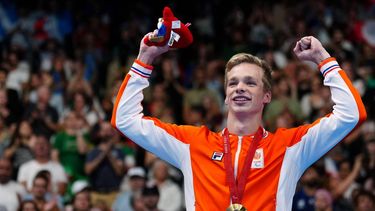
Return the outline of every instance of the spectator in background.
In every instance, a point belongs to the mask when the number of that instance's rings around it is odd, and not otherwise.
[[[73,71],[74,73],[68,83],[67,90],[67,95],[68,99],[72,99],[75,92],[83,92],[86,96],[93,97],[94,92],[89,82],[85,79],[83,75],[84,71],[84,65],[82,61],[78,59],[73,65]]]
[[[351,192],[354,187],[350,186],[355,186],[354,181],[355,183],[355,180],[358,176],[362,166],[362,162],[363,156],[359,155],[356,158],[352,168],[350,172],[346,172],[341,168],[345,168],[344,166],[340,166],[342,171],[338,174],[330,174],[328,179],[329,184],[328,188],[330,191],[334,200],[334,208],[338,210],[342,210],[343,211],[348,210],[348,211],[352,209],[352,206],[351,201],[346,198],[345,197],[345,192],[348,191],[347,195],[351,196]]]
[[[74,183],[72,187],[72,193],[74,194],[70,204],[65,207],[65,211],[93,211],[97,210],[92,207],[91,198],[91,189],[87,181],[81,180],[79,180]]]
[[[64,119],[63,123],[64,129],[52,137],[52,161],[60,162],[69,178],[69,182],[71,183],[77,180],[87,178],[85,177],[84,168],[85,158],[86,154],[89,150],[89,143],[88,128],[85,119],[73,112],[70,112]]]
[[[171,106],[171,101],[173,98],[166,93],[166,89],[164,88],[163,84],[155,84],[153,88],[152,98],[151,98],[150,102],[147,107],[149,111],[150,114],[155,116],[163,120],[164,121],[171,123],[175,123],[175,121],[173,109]]]
[[[15,122],[14,113],[13,115],[8,107],[8,98],[7,93],[5,89],[0,89],[0,116],[3,120],[5,124],[9,126],[13,123]]]
[[[353,198],[354,203],[355,211],[370,211],[375,210],[375,195],[372,193],[368,191],[364,190],[359,190],[354,196],[354,200]]]
[[[283,113],[288,112],[293,116],[295,121],[292,126],[295,126],[295,124],[303,119],[303,114],[300,103],[297,98],[297,90],[296,84],[293,84],[293,81],[290,81],[287,76],[284,75],[274,81],[275,87],[274,85],[272,93],[273,95],[273,99],[266,107],[264,113],[264,118],[266,125],[268,125],[270,131],[274,131],[277,125],[275,125],[277,117],[282,116]]]
[[[124,156],[124,171],[125,173],[128,169],[137,165],[137,161],[135,156],[138,155],[135,153],[139,153],[137,147],[134,142],[133,142],[129,139],[125,138],[118,133],[114,133],[113,135],[114,143],[115,148],[117,148],[121,150]]]
[[[5,119],[5,123],[9,126],[11,126],[19,121],[22,115],[22,108],[23,106],[21,102],[21,99],[16,90],[6,88],[6,82],[8,75],[7,70],[6,70],[1,67],[0,68],[0,90],[4,90],[5,94],[6,94],[3,99],[6,100],[6,106],[2,105],[3,109],[2,113],[6,113],[7,109],[9,111],[9,115],[7,115]],[[3,101],[4,105],[5,101]]]
[[[29,82],[26,90],[25,90],[27,93],[23,101],[25,104],[34,103],[34,104],[37,103],[38,99],[38,88],[43,85],[50,86],[51,84],[50,75],[46,72],[41,72],[37,71],[39,72],[32,72],[30,76]],[[46,73],[47,73],[47,77],[46,74]]]
[[[2,157],[5,150],[10,144],[11,135],[10,132],[11,132],[7,125],[6,126],[5,120],[4,118],[0,116],[0,157]]]
[[[310,93],[311,93],[311,79],[315,77],[320,77],[310,66],[302,62],[296,64],[296,68],[292,74],[289,72],[285,71],[287,76],[292,78],[290,82],[291,84],[290,83],[291,86],[296,85],[293,83],[296,83],[297,88],[297,99],[300,101],[305,94]],[[321,77],[319,79],[321,82]],[[315,120],[314,118],[312,121]],[[323,87],[323,85],[322,81],[322,85]]]
[[[44,170],[48,170],[51,174],[51,184],[53,193],[57,193],[62,197],[65,193],[68,181],[62,165],[50,159],[50,144],[46,136],[41,135],[37,135],[35,143],[33,150],[35,157],[34,159],[27,162],[21,165],[19,171],[17,180],[29,190],[31,190],[33,180],[35,176],[39,171]]]
[[[32,148],[33,149],[36,139],[36,137],[33,132],[30,124],[27,120],[23,120],[18,124],[10,144],[5,151],[4,156],[8,159],[12,161],[13,177],[17,179],[19,169],[21,165],[33,159],[34,157]]]
[[[361,155],[357,155],[361,158],[356,157],[358,158],[355,160],[354,166],[348,159],[346,159],[339,163],[338,178],[339,178],[338,185],[333,185],[337,187],[338,187],[344,184],[344,183],[348,183],[347,187],[344,191],[342,195],[342,197],[351,202],[351,199],[354,191],[359,188],[359,184],[356,181],[360,173],[363,163],[363,156]],[[350,178],[350,180],[346,181],[346,180]]]
[[[314,200],[315,194],[319,186],[319,175],[317,170],[316,167],[312,166],[313,167],[308,168],[302,176],[300,180],[301,186],[300,190],[297,189],[293,199],[293,205],[292,210],[295,211],[314,211]]]
[[[52,105],[56,108],[60,116],[62,115],[64,108],[64,98],[66,87],[68,82],[67,81],[68,68],[67,68],[63,65],[67,62],[64,53],[60,49],[53,59],[53,65],[50,74],[52,78],[53,82],[51,92],[52,90],[51,105]]]
[[[197,66],[194,71],[194,75],[193,88],[187,91],[184,96],[183,103],[183,114],[185,123],[189,124],[193,124],[190,118],[190,113],[193,106],[200,106],[205,107],[204,102],[208,99],[212,104],[210,112],[220,112],[220,101],[219,103],[220,96],[215,92],[211,90],[207,87],[206,76],[205,78],[206,72],[206,66]]]
[[[311,79],[310,77],[311,88],[311,92],[308,93],[303,95],[301,102],[301,108],[304,115],[308,120],[308,121],[312,121],[317,118],[318,115],[321,108],[323,108],[326,103],[327,103],[321,94],[324,88],[323,84],[317,74]]]
[[[39,171],[33,180],[32,188],[31,189],[30,193],[23,196],[23,200],[27,201],[31,200],[35,202],[40,211],[56,211],[63,210],[62,203],[62,201],[60,201],[60,206],[62,207],[57,206],[59,205],[59,199],[51,193],[48,190],[50,179],[47,174],[49,174],[49,172],[46,173],[42,171]]]
[[[141,194],[143,193],[139,192],[141,193],[137,193],[133,195],[130,201],[131,206],[131,210],[138,211],[145,211],[146,209],[145,205],[143,201],[142,195]]]
[[[360,174],[359,181],[363,186],[365,190],[371,191],[375,194],[375,138],[371,136],[371,139],[366,142],[364,158],[363,159],[362,169]]]
[[[41,210],[40,210],[35,202],[31,200],[26,200],[28,201],[23,201],[21,204],[19,209],[17,210],[20,211],[43,211]]]
[[[22,195],[26,193],[25,188],[21,185],[15,181],[11,180],[12,168],[12,164],[8,159],[2,158],[0,156],[0,205],[2,205],[6,207],[6,209],[10,211],[18,209],[20,204],[19,203],[19,199]]]
[[[37,93],[38,98],[36,103],[31,103],[28,107],[25,112],[25,118],[30,120],[33,129],[36,134],[42,134],[48,137],[52,135],[56,132],[58,125],[57,126],[58,118],[58,114],[56,109],[49,104],[49,102],[51,95],[49,87],[45,85],[43,85],[38,88]]]
[[[146,177],[145,178],[146,175],[145,170],[141,167],[133,167],[128,170],[127,175],[127,182],[128,188],[118,195],[112,207],[112,211],[123,211],[121,210],[133,211],[132,200],[133,199],[138,197],[135,195],[140,195],[145,185]],[[133,203],[137,203],[134,200]]]
[[[94,109],[94,104],[93,99],[92,99],[84,93],[82,92],[75,92],[73,95],[71,109],[67,109],[66,113],[74,112],[77,116],[82,116],[88,124],[90,126],[91,126],[95,125],[98,121],[102,119],[102,117],[99,113],[101,112],[99,112]]]
[[[151,185],[155,185],[159,191],[159,201],[157,206],[159,210],[168,211],[179,211],[182,207],[182,203],[183,197],[181,189],[169,178],[169,167],[167,163],[159,159],[156,159],[153,164],[152,169],[152,176],[153,176],[149,182]]]
[[[344,60],[342,63],[343,70],[345,71],[351,81],[353,81],[353,84],[356,89],[357,89],[361,96],[363,96],[366,90],[366,86],[365,82],[362,77],[358,74],[358,71],[351,60]]]
[[[318,189],[315,193],[315,211],[332,211],[333,209],[333,199],[330,193],[330,192],[325,189]]]
[[[25,61],[21,60],[20,55],[22,53],[15,51],[11,51],[13,52],[9,52],[7,56],[6,61],[3,65],[3,67],[9,71],[7,76],[6,83],[6,87],[8,90],[12,90],[16,91],[19,99],[22,99],[23,94],[23,89],[24,89],[27,82],[28,82],[30,73],[30,69],[29,64]]]
[[[144,211],[159,211],[158,206],[157,208],[160,195],[159,191],[157,187],[158,186],[145,186],[142,191],[142,200],[145,208]]]
[[[99,127],[97,131],[97,138],[99,142],[98,146],[96,147],[87,154],[85,166],[85,172],[89,177],[91,186],[93,191],[92,194],[92,200],[95,205],[101,201],[105,203],[107,207],[110,207],[114,201],[119,191],[119,189],[122,179],[124,168],[124,156],[121,150],[114,146],[115,141],[114,136],[115,131],[111,126],[109,122],[100,122]]]
[[[332,52],[339,59],[345,60],[354,57],[354,47],[351,42],[352,41],[347,40],[345,36],[344,37],[344,32],[341,28],[337,27],[336,28],[332,28],[332,33],[331,35],[332,39],[328,46],[327,46],[331,53]]]
[[[182,114],[178,111],[182,111],[182,107],[183,97],[186,91],[181,82],[180,71],[177,65],[177,61],[174,57],[164,58],[161,62],[161,73],[162,71],[161,78],[162,76],[161,82],[163,89],[164,93],[168,96],[166,103],[170,106],[173,111],[173,116],[175,119],[175,123],[182,123]]]

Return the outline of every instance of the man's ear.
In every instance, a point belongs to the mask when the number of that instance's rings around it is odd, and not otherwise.
[[[227,105],[228,105],[228,98],[229,97],[225,96],[224,104]]]
[[[271,91],[266,91],[263,99],[263,103],[266,104],[270,103],[272,98],[272,94]]]

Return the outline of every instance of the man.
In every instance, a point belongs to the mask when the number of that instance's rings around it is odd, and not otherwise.
[[[319,186],[320,181],[319,180],[319,174],[316,168],[317,167],[312,166],[311,167],[307,169],[301,177],[300,181],[301,187],[298,191],[297,189],[296,192],[294,196],[293,201],[292,211],[314,211],[315,194]]]
[[[133,197],[137,194],[140,194],[144,187],[145,186],[146,176],[145,170],[141,167],[137,166],[129,169],[127,173],[128,185],[128,189],[124,191],[117,196],[115,201],[112,206],[112,210],[115,211],[119,211],[124,210],[133,211],[133,209],[131,205],[131,201]]]
[[[88,182],[84,180],[78,180],[73,183],[72,188],[72,193],[74,194],[70,204],[69,204],[65,207],[65,211],[93,211],[97,209],[92,208],[91,199],[91,190],[90,186]]]
[[[0,158],[0,205],[6,206],[7,210],[17,210],[19,206],[19,199],[22,195],[26,193],[24,187],[16,182],[11,180],[12,168],[11,162],[7,159],[3,158]]]
[[[142,39],[139,54],[130,71],[125,78],[116,99],[112,120],[112,125],[129,138],[144,148],[183,171],[184,177],[185,200],[187,210],[226,210],[238,210],[243,206],[250,210],[291,210],[293,197],[297,183],[304,170],[317,160],[333,147],[349,133],[366,119],[366,113],[360,97],[334,58],[332,58],[315,37],[305,37],[296,43],[294,52],[300,60],[311,61],[318,65],[321,72],[324,77],[324,85],[330,87],[332,99],[335,104],[332,113],[317,120],[313,123],[290,129],[279,129],[275,133],[271,133],[262,128],[262,113],[265,105],[271,101],[271,69],[266,63],[258,58],[248,54],[236,54],[226,64],[225,81],[226,96],[225,103],[228,107],[227,126],[223,131],[217,133],[209,131],[207,127],[180,126],[163,123],[157,119],[143,116],[141,102],[143,98],[142,90],[150,85],[147,79],[152,74],[152,61],[161,54],[168,51],[168,46],[157,47],[145,45]],[[156,36],[157,30],[153,33],[145,36]]]
[[[59,118],[57,110],[52,106],[49,103],[51,96],[50,88],[46,85],[41,85],[37,90],[37,99],[36,103],[31,103],[25,111],[24,118],[30,120],[32,126],[35,133],[45,135],[49,137],[54,134],[58,127],[58,120]]]
[[[35,176],[30,193],[23,196],[23,201],[29,201],[31,200],[35,202],[40,210],[47,210],[54,211],[63,210],[63,199],[57,195],[50,193],[48,190],[50,178],[49,179],[50,172],[43,170],[42,170]]]
[[[160,195],[158,188],[155,186],[145,186],[142,191],[142,195],[141,193],[143,203],[145,208],[145,211],[159,211],[159,209],[157,207]]]
[[[33,151],[36,158],[21,165],[20,168],[17,180],[22,184],[29,190],[31,190],[32,184],[35,177],[39,171],[43,170],[47,170],[51,175],[51,185],[53,193],[57,193],[61,196],[63,196],[65,192],[67,184],[67,180],[66,175],[63,168],[61,164],[51,160],[50,155],[50,151],[51,147],[49,142],[46,136],[42,135],[37,135]]]
[[[111,126],[109,122],[102,121],[99,125],[98,133],[99,145],[87,154],[85,166],[85,172],[89,177],[91,186],[93,191],[92,194],[92,201],[95,206],[98,202],[102,202],[106,203],[109,208],[114,201],[118,193],[120,184],[121,184],[124,168],[124,156],[121,150],[114,146],[114,134],[115,132]]]
[[[359,190],[357,194],[354,196],[354,200],[355,210],[358,211],[367,211],[374,210],[375,208],[375,196],[372,192],[365,190]]]
[[[149,182],[149,184],[156,185],[159,191],[160,197],[158,204],[158,209],[165,211],[177,211],[181,210],[182,204],[182,192],[179,186],[173,182],[170,178],[169,173],[169,168],[168,164],[163,161],[159,159],[155,159],[152,166],[152,174],[153,176]]]

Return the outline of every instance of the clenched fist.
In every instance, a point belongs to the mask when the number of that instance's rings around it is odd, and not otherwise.
[[[311,61],[317,64],[318,65],[325,59],[329,58],[331,56],[330,55],[325,49],[322,45],[319,40],[312,36],[306,36],[308,37],[304,37],[298,41],[297,42],[295,47],[293,51],[294,51],[295,54],[300,60]]]
[[[141,41],[139,53],[137,59],[147,64],[152,65],[153,60],[158,56],[168,51],[169,50],[169,46],[167,44],[164,46],[150,46],[146,45],[144,41],[146,37],[153,37],[157,36],[158,30],[154,30],[154,32],[150,33],[149,33],[143,37],[142,41]]]

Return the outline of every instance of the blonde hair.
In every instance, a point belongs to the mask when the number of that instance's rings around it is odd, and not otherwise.
[[[234,67],[238,65],[243,63],[247,63],[254,64],[262,68],[264,74],[262,79],[264,86],[264,90],[267,91],[271,91],[272,85],[272,78],[271,73],[272,75],[272,70],[270,66],[263,60],[257,57],[250,54],[244,53],[238,53],[231,57],[229,61],[227,62],[225,70],[225,75],[224,84],[226,88],[228,80],[227,75],[230,70]]]

